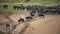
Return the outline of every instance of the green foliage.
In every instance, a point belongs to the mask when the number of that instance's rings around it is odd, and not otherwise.
[[[30,0],[30,2],[23,2],[26,0],[0,0],[0,11],[7,12],[11,12],[22,11],[20,10],[13,10],[13,6],[16,5],[18,5],[23,4],[24,6],[33,5],[55,5],[60,4],[60,2],[59,4],[60,0]],[[7,5],[6,4],[8,5],[8,9],[3,9],[3,5]]]

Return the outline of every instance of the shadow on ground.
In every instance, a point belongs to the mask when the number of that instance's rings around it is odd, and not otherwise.
[[[0,31],[0,34],[7,34],[5,33]]]

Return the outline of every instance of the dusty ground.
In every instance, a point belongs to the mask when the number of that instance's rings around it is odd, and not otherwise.
[[[39,17],[35,18],[33,20],[28,22],[30,24],[29,27],[26,29],[26,31],[24,31],[24,33],[22,32],[23,34],[60,34],[60,15],[54,15],[53,17],[52,15],[45,15],[45,18],[39,18]],[[16,34],[16,33],[19,33],[21,29],[25,26],[23,24],[17,26],[15,30],[12,31],[12,32],[14,31],[14,33]],[[8,20],[4,16],[0,15],[0,23],[3,23]],[[0,25],[1,28],[0,28],[0,31],[4,32],[7,31],[5,30],[5,25]],[[17,19],[17,17],[15,17],[14,19]],[[16,21],[16,20],[13,20]],[[3,18],[2,17],[3,17]],[[19,17],[18,17],[19,18]],[[12,19],[13,19],[13,18]]]
[[[50,17],[42,19],[38,19],[32,22],[31,22],[29,27],[25,32],[24,34],[60,34],[60,17],[59,19],[60,16],[53,16],[51,17]]]

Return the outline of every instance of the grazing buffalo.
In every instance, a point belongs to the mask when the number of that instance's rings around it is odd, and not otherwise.
[[[17,9],[21,9],[21,6],[17,6]]]
[[[41,15],[44,19],[44,13],[43,9],[38,9],[37,11],[39,18]]]
[[[13,9],[21,9],[21,7],[19,6],[13,6]]]
[[[19,10],[17,9],[24,10],[25,10],[25,7],[23,6],[13,6],[13,9],[17,10],[15,9]]]
[[[27,11],[35,10],[35,7],[33,6],[26,6]]]
[[[24,21],[23,17],[22,19],[21,17],[18,21],[18,22],[23,23]]]
[[[27,19],[25,20],[29,20],[27,21],[34,19],[30,16],[29,16],[25,18]]]
[[[4,9],[8,9],[8,5],[4,5],[3,8]]]
[[[21,3],[20,6],[21,4],[21,9],[24,10],[25,10],[25,8]]]
[[[44,19],[44,14],[40,13],[42,14],[38,14],[39,18],[41,15]]]
[[[17,6],[13,6],[13,9],[17,9]]]
[[[22,6],[19,8],[24,11],[26,9],[24,8],[26,7]]]
[[[26,6],[27,11],[31,10],[32,7],[30,6]]]
[[[31,11],[30,14],[30,16],[33,16],[31,17],[35,16],[36,12],[37,11]]]

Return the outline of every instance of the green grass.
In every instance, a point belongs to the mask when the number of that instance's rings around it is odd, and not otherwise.
[[[21,3],[22,1],[22,3],[26,0],[0,0],[0,3]],[[60,0],[31,0],[29,1],[34,3],[38,2],[36,3],[47,2],[55,2],[53,3],[58,2],[60,2]]]
[[[3,3],[1,4],[0,5],[0,11],[7,12],[11,12],[22,11],[20,10],[14,10],[13,7],[14,5],[18,5],[23,4],[24,6],[33,5],[35,4],[31,3],[26,3],[28,4],[22,3]],[[3,9],[3,5],[8,5],[8,9]]]
[[[24,6],[33,5],[45,5],[46,6],[57,5],[57,4],[58,3],[60,2],[60,1],[58,2],[57,1],[59,0],[29,0],[31,1],[29,2],[24,2],[24,0],[7,0],[9,1],[5,0],[0,0],[0,11],[5,12],[11,12],[22,11],[20,10],[13,10],[13,6],[16,5],[18,5],[23,4]],[[4,5],[7,4],[9,6],[8,9],[3,9],[3,5]]]
[[[11,12],[22,11],[20,10],[14,10],[13,7],[14,5],[18,5],[23,4],[24,6],[33,5],[47,5],[45,6],[49,5],[47,6],[56,5],[55,3],[50,3],[46,2],[42,2],[40,3],[0,3],[0,11],[5,12]],[[8,5],[8,9],[3,9],[3,5],[7,5],[6,4]]]

